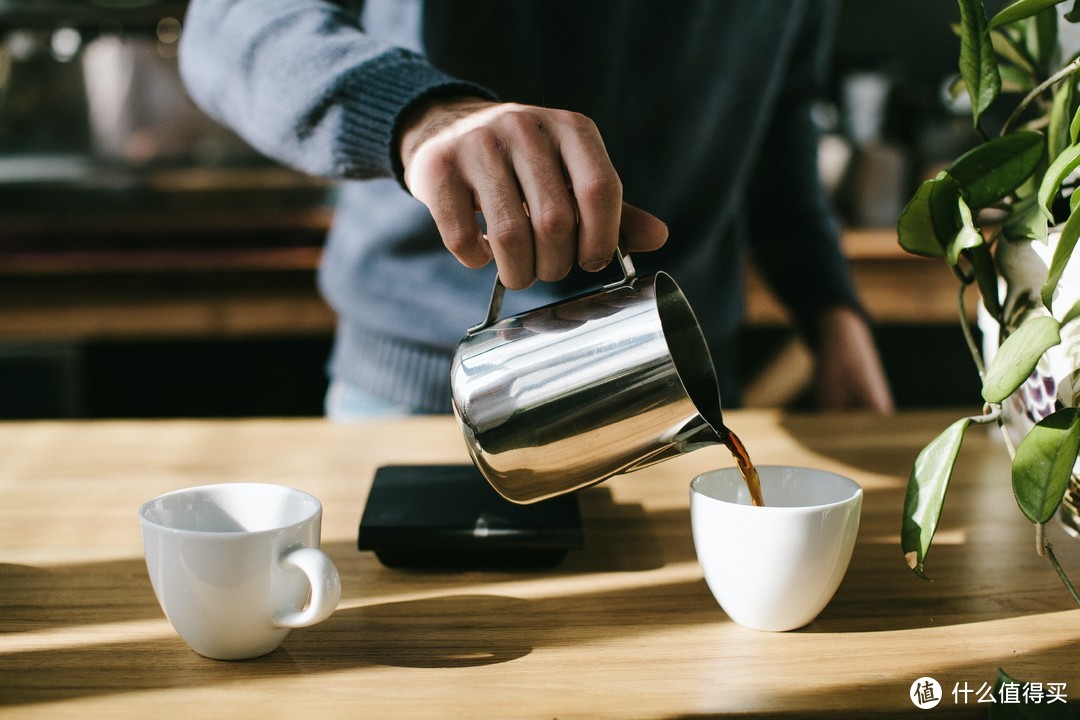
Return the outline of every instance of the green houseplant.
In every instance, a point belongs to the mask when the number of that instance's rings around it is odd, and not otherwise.
[[[1080,303],[1064,290],[1067,268],[1080,234],[1080,192],[1070,193],[1069,179],[1080,166],[1080,57],[1063,58],[1058,33],[1062,23],[1080,22],[1080,0],[1060,9],[1067,0],[1017,0],[989,18],[982,0],[959,0],[960,76],[953,90],[969,95],[975,130],[981,142],[918,189],[898,219],[899,244],[909,253],[945,259],[959,280],[958,303],[963,331],[982,381],[983,415],[958,419],[921,451],[912,468],[903,513],[901,545],[909,566],[921,577],[965,432],[973,424],[997,423],[1012,459],[1012,488],[1021,511],[1034,525],[1038,554],[1046,556],[1078,606],[1080,595],[1058,561],[1044,529],[1078,486],[1074,470],[1080,445],[1079,389],[1045,381],[1051,399],[1041,411],[1032,406],[1030,390],[1053,350],[1074,334],[1080,342]],[[964,290],[977,287],[981,313],[993,326],[1001,341],[981,350],[968,324]],[[1025,282],[1009,277],[1014,257],[1032,248],[1046,259],[1040,274],[1027,272]],[[989,118],[1005,117],[992,131]],[[1080,378],[1073,360],[1071,377]]]

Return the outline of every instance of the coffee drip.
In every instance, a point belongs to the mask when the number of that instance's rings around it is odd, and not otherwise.
[[[750,494],[752,505],[759,507],[764,506],[759,475],[753,463],[745,446],[739,437],[726,426],[719,424],[719,430],[718,435],[721,441],[731,453]]]
[[[758,507],[765,506],[760,485],[760,479],[757,471],[745,447],[737,435],[729,430],[724,441],[725,446],[731,451],[750,494],[753,505]]]

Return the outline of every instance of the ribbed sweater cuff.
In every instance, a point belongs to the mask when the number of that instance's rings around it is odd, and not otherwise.
[[[403,184],[404,171],[398,150],[401,118],[410,106],[433,95],[469,95],[491,99],[496,96],[484,87],[457,79],[434,68],[421,57],[412,53],[402,52],[388,54],[365,65],[363,73],[352,78],[343,92],[346,112],[343,120],[340,151],[343,156],[339,162],[347,174],[353,158],[384,158],[380,170],[395,177]]]

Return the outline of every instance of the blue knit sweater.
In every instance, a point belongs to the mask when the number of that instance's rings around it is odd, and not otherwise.
[[[640,274],[662,268],[675,277],[695,309],[712,349],[728,405],[735,391],[729,360],[742,314],[742,255],[746,248],[803,329],[823,307],[857,304],[816,171],[817,140],[809,112],[831,25],[831,8],[810,0],[508,0],[373,0],[354,4],[325,0],[192,0],[185,23],[180,56],[182,76],[197,103],[268,156],[314,175],[343,180],[320,274],[320,287],[340,317],[330,374],[421,413],[449,411],[448,369],[451,351],[466,329],[484,317],[495,269],[466,270],[444,249],[426,208],[403,189],[395,149],[398,117],[413,103],[433,93],[465,93],[579,111],[596,121],[629,201],[667,222],[671,238],[661,251],[634,256]],[[508,293],[504,316],[595,287],[612,278],[575,269],[566,280]]]

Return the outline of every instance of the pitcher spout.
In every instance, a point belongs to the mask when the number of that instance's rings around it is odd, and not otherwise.
[[[700,424],[681,438],[679,442],[683,452],[690,452],[705,447],[724,443],[727,430],[723,423],[718,420],[711,420],[701,419]]]
[[[718,422],[719,429],[715,428],[711,423],[701,418],[697,418],[693,422],[684,427],[672,437],[671,441],[647,457],[642,458],[631,466],[624,469],[623,472],[632,472],[650,466],[668,459],[700,449],[720,444],[724,444],[725,440],[726,427]]]

